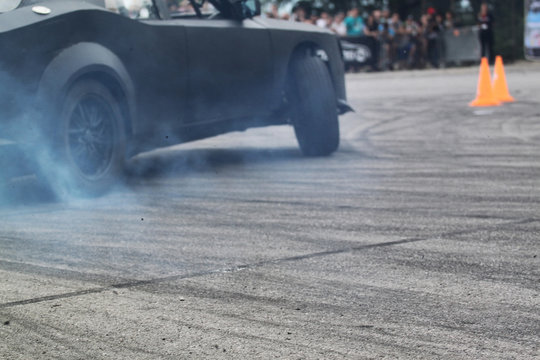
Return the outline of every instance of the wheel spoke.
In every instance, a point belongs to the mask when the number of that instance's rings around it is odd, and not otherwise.
[[[88,125],[88,118],[87,113],[82,103],[79,103],[76,108],[76,112],[78,115],[78,117],[81,121],[81,125],[86,128]]]
[[[93,120],[92,126],[94,130],[99,130],[99,129],[104,127],[104,125],[103,114],[96,114],[95,118]]]
[[[85,145],[81,143],[77,143],[72,149],[73,154],[77,157],[79,157],[85,153],[86,151]]]
[[[93,142],[101,144],[106,144],[110,143],[110,140],[105,133],[101,134],[93,134],[92,137],[92,142]]]
[[[98,112],[99,110],[97,109],[95,103],[93,106],[89,106],[88,117],[89,128],[93,130],[96,126],[98,116]]]
[[[89,96],[82,99],[76,106],[72,114],[70,124],[68,129],[69,141],[73,157],[79,168],[85,175],[92,176],[97,176],[104,171],[110,162],[114,147],[114,129],[113,125],[114,119],[108,104],[99,98]]]

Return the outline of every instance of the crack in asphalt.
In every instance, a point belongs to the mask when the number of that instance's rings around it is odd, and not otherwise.
[[[508,227],[528,224],[540,221],[538,218],[528,218],[526,219],[509,222],[491,226],[487,226],[477,227],[473,229],[451,231],[432,236],[414,237],[391,241],[377,243],[311,253],[275,259],[264,260],[259,262],[245,264],[224,268],[174,275],[151,279],[130,281],[99,287],[59,294],[39,297],[16,301],[0,303],[0,309],[55,300],[75,297],[118,289],[130,288],[166,282],[200,277],[215,274],[235,272],[272,265],[305,260],[309,259],[356,252],[373,248],[385,247],[430,240],[437,240],[442,238],[474,233],[479,231],[492,230],[500,230]]]

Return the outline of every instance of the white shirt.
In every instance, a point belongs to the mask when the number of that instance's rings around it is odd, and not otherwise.
[[[347,33],[347,29],[345,24],[343,21],[340,23],[333,23],[332,22],[331,29],[339,35],[341,36],[345,36]]]

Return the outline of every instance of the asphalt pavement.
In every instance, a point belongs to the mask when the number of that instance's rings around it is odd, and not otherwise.
[[[126,184],[98,199],[58,201],[31,177],[17,178],[2,186],[3,203],[0,207],[0,359],[256,359],[536,359],[540,354],[540,64],[521,63],[507,67],[507,79],[516,103],[490,108],[471,108],[466,105],[476,96],[477,68],[470,68],[347,75],[348,99],[357,112],[341,117],[341,148],[329,158],[302,158],[290,127],[271,127],[230,134],[143,154],[132,160]]]

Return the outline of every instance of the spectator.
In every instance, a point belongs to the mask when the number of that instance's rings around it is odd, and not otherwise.
[[[444,31],[446,29],[445,26],[444,20],[441,14],[436,14],[435,18],[435,22],[440,31]]]
[[[347,28],[344,22],[344,14],[343,12],[339,12],[339,13],[335,15],[333,23],[331,25],[331,30],[340,36],[346,36],[347,34]]]
[[[331,30],[331,27],[334,22],[334,16],[333,16],[329,14],[327,18],[327,24],[326,28]]]
[[[391,19],[390,10],[387,8],[386,8],[382,11],[381,20],[380,22],[383,24],[386,23],[389,23]]]
[[[390,28],[389,24],[386,22],[382,25],[383,29],[380,33],[379,38],[381,49],[381,64],[380,68],[384,70],[393,70],[393,61],[394,63],[393,56],[394,49],[393,40],[393,35],[391,35],[389,30]]]
[[[423,45],[421,29],[419,25],[414,19],[412,15],[409,15],[406,21],[405,26],[406,31],[409,37],[410,43],[409,67],[415,68],[421,68],[423,65]]]
[[[313,11],[311,15],[308,19],[307,18],[305,22],[313,25],[316,25],[318,18],[317,16]]]
[[[439,61],[444,67],[445,65],[446,53],[446,28],[445,21],[442,15],[438,14],[437,14],[435,19],[439,30],[438,43],[437,45],[439,53]],[[448,29],[452,31],[452,27]]]
[[[427,13],[420,16],[420,22],[419,27],[420,33],[417,38],[418,43],[415,61],[415,66],[418,68],[425,68],[427,55],[428,51],[428,38],[430,17]]]
[[[379,33],[378,27],[378,23],[375,21],[375,17],[373,15],[369,15],[363,30],[365,36],[369,36],[373,38],[377,38]]]
[[[399,30],[401,23],[400,17],[398,13],[394,13],[390,19],[388,20],[389,28],[389,32],[392,36],[396,36]]]
[[[322,28],[329,28],[332,22],[332,18],[331,17],[327,12],[323,11],[320,16],[316,21],[316,25]]]
[[[481,5],[480,12],[478,15],[478,23],[480,27],[479,38],[480,36],[481,50],[481,57],[489,57],[489,63],[493,65],[495,57],[493,51],[494,36],[493,33],[493,26],[494,20],[492,15],[489,11],[487,2],[483,2]]]
[[[304,7],[302,6],[296,6],[296,7],[293,11],[293,13],[291,17],[290,16],[290,20],[298,22],[305,22],[307,19],[306,11]]]
[[[444,64],[446,57],[446,49],[445,42],[448,30],[457,37],[460,29],[455,27],[454,19],[451,12],[446,12],[444,16],[438,14],[435,8],[429,7],[417,22],[411,14],[402,22],[398,13],[390,13],[386,7],[383,11],[376,9],[364,20],[360,15],[358,7],[351,9],[346,18],[344,12],[339,12],[334,17],[327,11],[322,11],[318,17],[308,1],[300,1],[293,9],[292,14],[285,14],[280,18],[317,25],[322,28],[327,28],[339,36],[364,37],[360,39],[349,39],[353,42],[360,42],[371,49],[371,56],[369,65],[372,71],[410,68],[423,68],[428,64],[433,68],[437,68]],[[493,18],[484,1],[478,16],[478,22],[481,28],[480,35],[483,56],[489,55],[490,61],[493,62]],[[276,18],[278,14],[278,7],[273,3],[266,14],[267,18]],[[170,0],[185,3],[190,3],[186,0]]]
[[[382,30],[382,12],[379,10],[373,10],[372,14],[375,22],[377,25],[377,31],[380,33]]]
[[[344,20],[347,30],[347,36],[357,36],[362,35],[364,26],[364,22],[362,18],[359,14],[358,8],[354,8],[349,11],[348,15]]]
[[[266,17],[269,18],[279,19],[278,9],[278,5],[276,3],[272,3],[269,11],[265,13]]]
[[[398,28],[394,40],[395,45],[396,49],[396,54],[395,61],[399,69],[409,68],[412,66],[415,49],[413,40],[409,31],[404,23],[401,23]]]
[[[452,12],[448,11],[447,11],[445,15],[444,26],[445,29],[449,29],[449,30],[454,28],[454,23],[453,16]]]
[[[414,19],[412,15],[409,15],[405,23],[405,28],[408,34],[412,36],[412,37],[416,37],[418,35],[420,30],[418,25]]]
[[[437,23],[436,18],[436,12],[434,8],[429,8],[426,17],[425,31],[426,45],[426,50],[427,58],[430,64],[434,68],[439,68],[439,60],[440,56],[439,51],[439,35],[441,31]]]
[[[370,38],[371,46],[372,50],[371,67],[372,71],[379,71],[379,54],[380,50],[379,37],[379,24],[375,20],[374,14],[369,15],[365,25],[364,26],[364,35]]]

